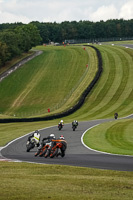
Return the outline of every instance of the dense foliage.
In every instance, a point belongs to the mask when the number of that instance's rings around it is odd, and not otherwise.
[[[24,25],[9,26],[8,28],[7,23],[4,29],[0,31],[0,67],[4,65],[6,62],[10,60],[16,56],[20,55],[21,53],[29,51],[32,47],[37,45],[40,44],[41,38],[38,30],[36,26],[32,24]]]
[[[42,43],[46,43],[50,41],[59,42],[61,42],[65,40],[74,39],[78,40],[85,39],[89,39],[93,41],[94,39],[103,38],[122,37],[120,38],[127,37],[133,37],[133,19],[129,20],[125,20],[121,19],[120,20],[116,19],[117,20],[107,20],[106,22],[102,21],[98,22],[82,21],[77,22],[75,21],[70,22],[68,21],[63,22],[59,24],[55,22],[53,23],[49,23],[31,22],[31,23],[37,26],[40,32],[40,34],[42,38]]]
[[[22,53],[27,51],[41,42],[42,44],[51,42],[61,42],[70,40],[74,39],[75,40],[80,40],[87,39],[91,42],[102,38],[106,39],[113,38],[125,38],[123,39],[129,38],[129,39],[133,38],[133,19],[129,20],[117,19],[113,19],[115,20],[110,20],[97,22],[83,21],[75,22],[77,21],[68,22],[70,21],[65,21],[61,23],[49,23],[34,21],[26,25],[19,23],[8,24],[10,23],[0,24],[0,66],[4,65],[5,62]]]

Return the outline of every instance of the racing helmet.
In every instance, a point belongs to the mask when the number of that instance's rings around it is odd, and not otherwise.
[[[39,134],[39,131],[37,130],[36,129],[35,133]]]
[[[63,120],[59,121],[62,123],[63,123]]]
[[[54,134],[50,134],[50,138],[51,137],[55,138],[55,135]]]
[[[58,138],[62,139],[65,139],[63,135],[62,135]]]

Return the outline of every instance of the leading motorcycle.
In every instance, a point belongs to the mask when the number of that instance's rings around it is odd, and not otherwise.
[[[27,141],[26,146],[27,150],[26,151],[28,152],[36,146],[37,146],[37,143],[34,137],[31,138],[31,139]]]

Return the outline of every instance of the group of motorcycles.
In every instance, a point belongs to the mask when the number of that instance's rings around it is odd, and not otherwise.
[[[42,156],[46,158],[48,157],[52,158],[56,157],[59,153],[62,147],[62,143],[60,141],[59,139],[57,143],[56,141],[56,145],[55,145],[52,147],[51,148],[52,142],[46,143],[42,148],[38,148],[37,153],[36,151],[35,156],[39,156],[42,157]],[[28,139],[26,146],[27,148],[27,152],[28,152],[36,146],[38,147],[38,144],[34,137],[31,137],[29,141]],[[74,132],[76,128],[77,128],[78,124],[78,122],[76,120],[72,122],[72,128]],[[62,129],[64,125],[64,124],[60,122],[58,125],[59,132],[61,129],[62,131]],[[115,119],[119,118],[118,117],[118,113],[115,113],[114,116]]]
[[[60,154],[62,146],[64,145],[62,143],[59,139],[54,146],[52,146],[52,142],[46,143],[42,148],[40,144],[40,148],[39,145],[33,136],[32,138],[31,136],[30,140],[28,140],[26,145],[27,151],[28,152],[35,147],[39,147],[37,151],[34,156],[45,157],[45,158],[49,157],[52,158],[56,157]],[[72,122],[72,128],[74,132],[77,127],[78,125],[78,122]],[[59,123],[58,126],[59,131],[63,128],[64,124],[63,123]]]
[[[76,127],[77,129],[78,123],[79,122],[75,121],[73,122],[72,123],[72,127],[73,131],[75,131]],[[58,124],[58,129],[61,130],[62,129],[64,125],[61,123]]]
[[[43,157],[47,158],[48,157],[52,158],[57,157],[57,156],[59,153],[60,149],[61,149],[63,144],[61,142],[57,142],[56,145],[51,148],[51,143],[46,143],[46,145],[39,150],[38,148],[38,150],[35,154],[35,156]]]
[[[51,146],[52,142],[48,143],[45,143],[47,144],[40,149],[38,147],[38,149],[34,156],[38,156],[42,157],[42,156],[46,158],[48,157],[52,158],[57,156],[62,146],[62,143],[61,142],[57,142],[56,145],[51,148]],[[27,141],[26,148],[27,146],[27,152],[28,152],[32,149],[37,146],[37,145],[34,139],[29,140],[31,141]]]

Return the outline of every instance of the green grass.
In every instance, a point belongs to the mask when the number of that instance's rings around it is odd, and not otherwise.
[[[125,119],[123,120],[116,120],[112,122],[109,122],[101,124],[91,129],[84,135],[83,140],[85,144],[91,148],[99,151],[111,153],[115,154],[128,155],[133,155],[133,131],[132,133],[133,127],[133,119]]]
[[[58,200],[75,200],[79,199],[88,200],[100,200],[115,199],[120,200],[122,199],[127,200],[131,200],[133,195],[133,172],[119,172],[103,170],[91,169],[87,168],[66,166],[52,165],[46,165],[19,163],[0,162],[1,171],[0,178],[0,199],[5,200],[9,199],[12,200],[18,200],[16,199],[25,200],[30,199],[34,200],[38,199],[42,199],[49,200],[47,199]]]
[[[126,116],[132,114],[133,112],[133,100],[132,102],[133,96],[133,61],[132,57],[133,55],[133,50],[122,47],[117,46],[105,45],[96,45],[96,46],[100,51],[102,55],[103,63],[103,72],[101,78],[87,97],[85,103],[80,110],[79,110],[70,116],[71,119],[75,118],[81,120],[85,120],[107,118],[112,118],[114,113],[118,112],[120,117]]]
[[[93,50],[84,51],[82,47],[37,47],[43,50],[43,54],[35,58],[27,63],[1,82],[0,87],[0,111],[2,115],[24,117],[39,115],[43,114],[48,114],[47,111],[49,107],[52,113],[57,109],[64,110],[71,107],[78,99],[84,90],[92,80],[96,72],[97,68],[97,64],[93,65],[97,60],[95,51]],[[86,66],[91,58],[95,60],[92,65],[90,60],[89,70]]]
[[[52,120],[54,121],[38,122],[32,122],[22,123],[24,122],[20,123],[11,123],[5,124],[7,123],[0,124],[0,130],[1,128],[0,135],[0,146],[2,146],[6,145],[6,144],[14,139],[19,137],[36,130],[39,129],[41,129],[47,127],[54,126],[58,124],[59,120]]]
[[[97,62],[96,53],[92,48],[86,47],[85,52],[82,47],[73,46],[68,47],[37,47],[38,49],[43,50],[44,53],[28,63],[13,74],[7,79],[2,82],[0,86],[0,107],[1,117],[7,117],[11,116],[26,117],[41,115],[48,115],[48,107],[51,111],[49,114],[61,112],[69,108],[76,103],[84,90],[90,83],[94,77],[97,70]],[[132,69],[133,62],[132,58],[133,54],[133,50],[124,47],[108,45],[95,45],[100,50],[103,61],[103,73],[96,85],[87,97],[85,103],[82,108],[69,117],[70,119],[77,118],[78,120],[82,120],[106,118],[112,118],[114,112],[118,112],[121,117],[131,114],[133,111],[133,81],[132,83],[133,75],[133,67]],[[86,63],[89,63],[89,67],[87,71],[86,67]]]

